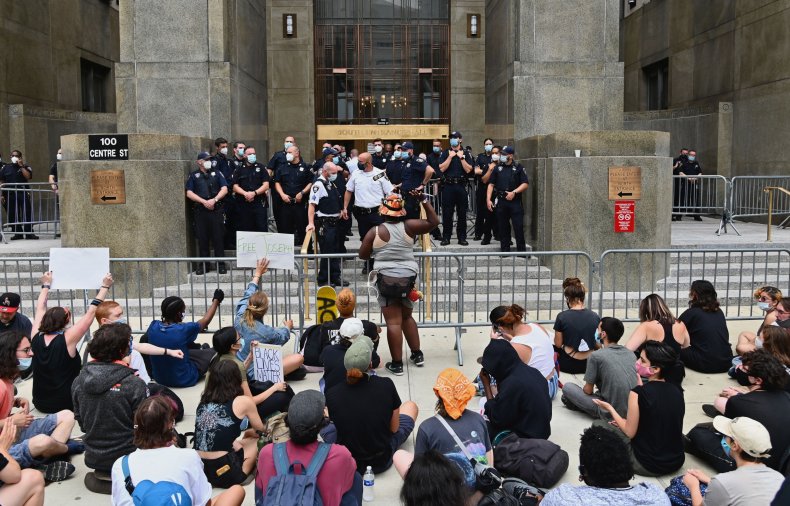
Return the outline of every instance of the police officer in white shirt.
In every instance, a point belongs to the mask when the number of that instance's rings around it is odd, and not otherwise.
[[[340,252],[341,243],[344,239],[340,222],[342,209],[343,197],[335,182],[338,177],[339,167],[332,162],[326,162],[321,169],[320,173],[313,184],[310,193],[308,213],[308,224],[305,232],[309,234],[318,227],[318,241],[321,254],[334,254]],[[322,257],[317,279],[318,285],[324,285],[328,282],[333,286],[349,286],[348,281],[342,281],[341,263],[339,258],[326,259]]]
[[[353,172],[347,184],[341,216],[347,219],[348,209],[352,196],[354,197],[353,213],[357,220],[361,240],[372,227],[383,223],[383,219],[378,212],[381,203],[393,190],[393,186],[387,178],[385,171],[374,167],[371,153],[364,152],[358,156],[358,170]],[[368,259],[363,270],[364,275],[372,269],[373,259]]]

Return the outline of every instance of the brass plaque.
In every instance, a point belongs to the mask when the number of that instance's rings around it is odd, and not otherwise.
[[[641,167],[637,166],[613,166],[608,168],[608,200],[637,200],[641,199]]]
[[[447,139],[449,135],[449,125],[435,125],[406,124],[402,125],[316,125],[318,141],[331,140],[371,140],[377,138],[390,140]]]
[[[92,204],[108,205],[113,204],[125,204],[126,200],[124,171],[120,170],[91,170],[91,200]]]

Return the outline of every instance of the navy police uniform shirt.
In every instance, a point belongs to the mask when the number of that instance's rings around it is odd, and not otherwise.
[[[493,171],[488,183],[494,185],[494,190],[498,192],[503,191],[513,191],[519,186],[524,183],[529,183],[525,168],[519,163],[512,163],[509,165],[500,163]]]
[[[217,153],[210,158],[212,165],[212,170],[218,170],[225,177],[226,181],[230,181],[232,177],[235,167],[228,159],[226,156],[220,153]]]
[[[237,185],[245,192],[254,191],[260,188],[265,182],[270,181],[268,170],[259,163],[257,163],[251,165],[247,164],[243,165],[234,172],[232,184]],[[257,195],[255,199],[264,197],[264,195]]]
[[[456,152],[456,156],[452,160],[447,170],[443,172],[443,176],[447,178],[462,178],[467,177],[467,172],[465,171],[461,162],[462,157],[466,160],[469,165],[474,164],[470,153],[460,147]],[[439,159],[439,163],[441,164],[445,162],[449,156],[449,148],[443,151]]]
[[[404,193],[415,189],[421,185],[424,179],[426,170],[428,165],[424,158],[411,158],[404,162],[402,173],[402,182],[401,189]]]
[[[58,163],[59,162],[55,161],[50,168],[49,175],[53,176],[53,180],[56,184],[58,181]]]
[[[196,170],[190,173],[185,185],[185,189],[194,193],[203,199],[208,200],[214,198],[218,194],[222,187],[227,187],[228,183],[221,172],[212,168],[210,171],[204,172],[200,170]]]
[[[491,162],[491,155],[486,153],[481,153],[477,155],[475,162],[475,166],[481,169],[484,175],[488,169],[489,165]],[[475,177],[479,183],[482,178],[482,175],[476,175]]]
[[[440,162],[439,162],[441,155],[441,150],[438,154],[432,151],[427,157],[427,164],[432,167],[437,174],[440,172],[439,166]]]
[[[274,154],[269,161],[266,167],[274,173],[275,173],[278,168],[284,165],[288,164],[286,157],[286,151],[282,150],[274,153]]]
[[[386,154],[372,154],[372,162],[373,166],[379,169],[384,170],[386,166],[387,160]]]
[[[28,181],[21,172],[23,168],[29,172],[32,179],[32,168],[28,165],[19,166],[18,164],[7,163],[0,170],[0,182],[8,184],[25,184],[24,188],[29,190]]]
[[[394,158],[390,157],[385,166],[385,170],[388,178],[393,185],[397,185],[402,183],[403,179],[403,168],[405,164],[401,159],[395,160]]]
[[[308,164],[302,160],[297,163],[288,163],[278,166],[274,175],[273,182],[281,184],[283,192],[291,197],[295,197],[298,193],[302,192],[307,184],[313,181],[314,176]]]

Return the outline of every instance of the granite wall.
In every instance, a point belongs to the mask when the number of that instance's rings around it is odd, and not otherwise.
[[[485,136],[486,98],[485,74],[486,66],[486,42],[489,18],[486,14],[486,2],[482,0],[455,0],[451,2],[450,17],[450,66],[451,106],[450,131],[459,130],[464,136],[465,142],[482,152],[482,141]],[[481,20],[479,29],[481,33],[479,37],[467,37],[468,14],[478,14]],[[500,24],[496,17],[491,18],[493,30],[497,30]]]

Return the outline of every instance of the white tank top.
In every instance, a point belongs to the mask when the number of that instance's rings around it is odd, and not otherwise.
[[[553,344],[547,333],[542,330],[537,324],[528,323],[532,330],[529,334],[514,336],[510,342],[528,346],[533,350],[528,365],[539,370],[544,377],[549,376],[554,368],[554,353]]]

